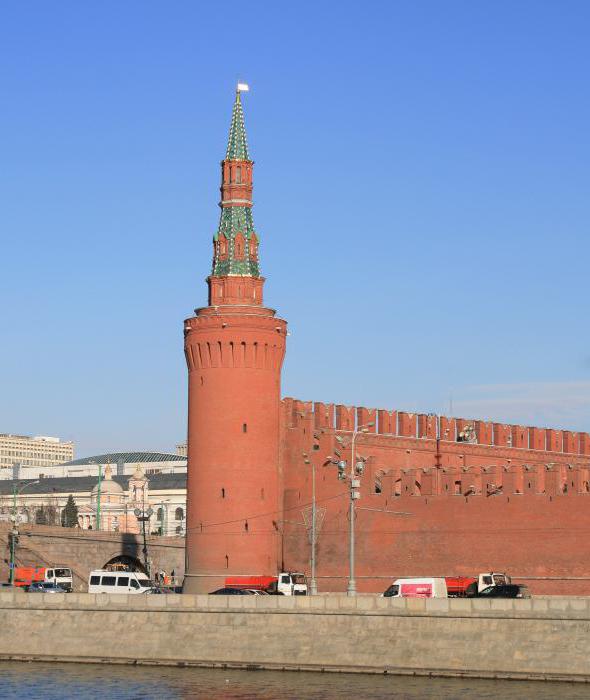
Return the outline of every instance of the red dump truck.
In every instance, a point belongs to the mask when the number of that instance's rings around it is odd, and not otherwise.
[[[307,595],[307,585],[305,575],[301,573],[291,573],[283,572],[275,576],[230,576],[225,578],[225,588],[236,588],[262,591],[287,595]]]
[[[55,584],[66,591],[72,591],[73,585],[73,579],[71,569],[64,567],[27,567],[21,566],[14,569],[14,586],[27,588],[34,582],[50,582]]]
[[[487,573],[481,573],[476,577],[446,577],[445,580],[447,585],[448,597],[463,597],[475,595],[485,589],[491,586],[504,585],[510,585],[511,579],[506,573],[485,572]]]

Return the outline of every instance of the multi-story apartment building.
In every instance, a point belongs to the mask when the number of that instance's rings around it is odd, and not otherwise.
[[[74,456],[74,442],[62,442],[59,438],[43,436],[27,436],[7,434],[0,434],[0,469],[11,468],[16,463],[26,466],[48,467],[61,464],[73,460]]]
[[[185,441],[176,445],[176,454],[182,456],[186,457],[187,455],[187,442]]]

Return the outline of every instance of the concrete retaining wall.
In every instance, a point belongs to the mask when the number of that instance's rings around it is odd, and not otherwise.
[[[425,600],[415,599],[397,600],[366,596],[354,599],[340,596],[301,597],[160,595],[156,596],[117,596],[82,594],[59,595],[1,592],[0,597],[0,658],[126,663],[177,664],[368,672],[579,680],[590,681],[590,615],[589,598],[562,598],[519,600]]]

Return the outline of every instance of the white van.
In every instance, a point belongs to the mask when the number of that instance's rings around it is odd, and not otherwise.
[[[95,570],[90,572],[88,591],[90,593],[129,594],[141,594],[151,592],[153,588],[153,584],[147,576],[141,572],[99,570]]]
[[[394,581],[382,595],[385,597],[401,597],[424,598],[448,598],[446,582],[444,578],[402,578]]]

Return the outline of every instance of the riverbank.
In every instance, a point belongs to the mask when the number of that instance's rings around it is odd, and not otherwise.
[[[525,600],[483,599],[390,599],[368,596],[353,598],[338,595],[313,597],[160,595],[156,596],[117,596],[84,594],[50,595],[1,592],[0,609],[3,623],[0,635],[0,659],[130,664],[197,666],[495,678],[590,681],[587,659],[590,651],[590,604],[587,598],[545,598]]]

